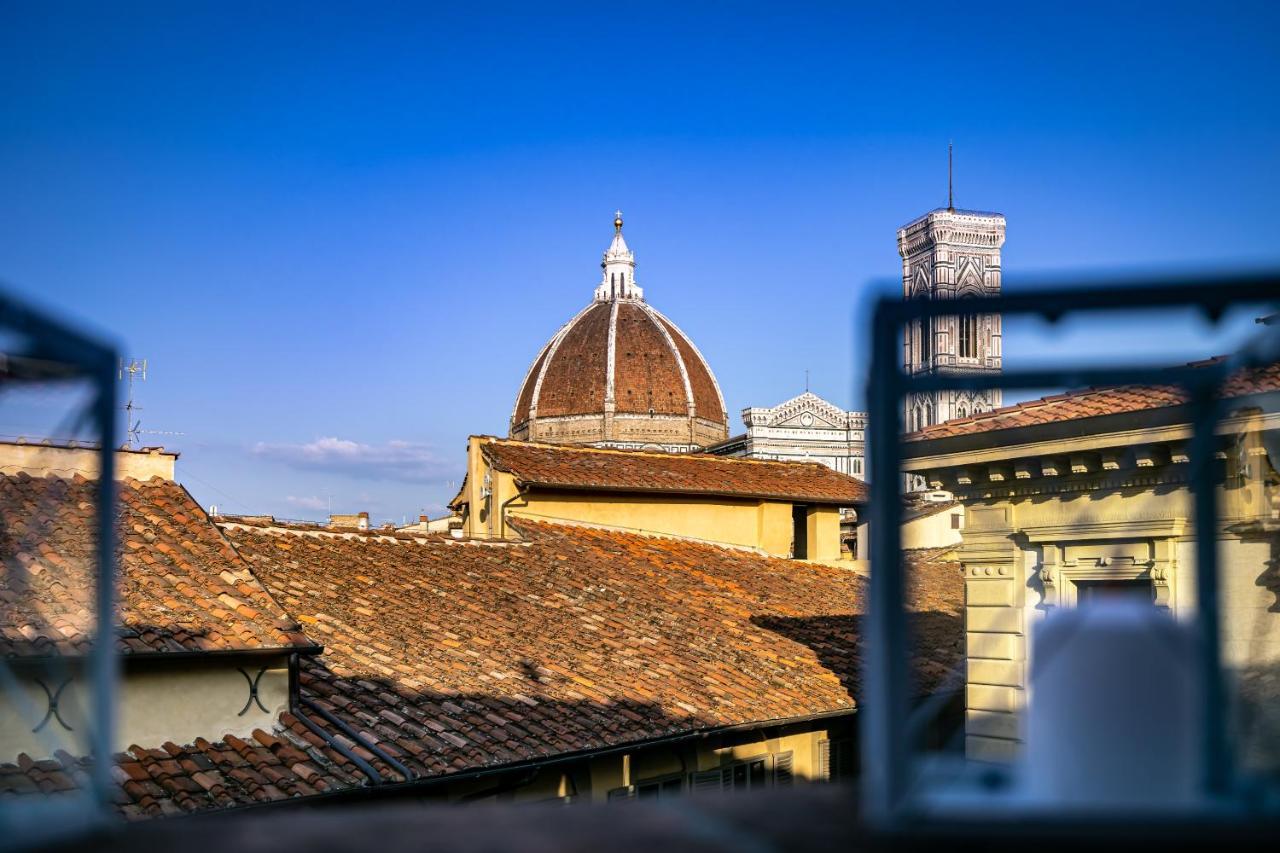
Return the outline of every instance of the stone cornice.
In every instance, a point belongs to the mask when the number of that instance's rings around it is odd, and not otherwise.
[[[1028,432],[1045,427],[1076,428],[1077,434],[1040,441],[1010,442],[1005,434],[1013,430],[995,430],[956,438],[971,439],[986,445],[943,453],[914,456],[902,460],[903,471],[917,473],[1001,462],[1009,462],[1024,457],[1040,457],[1116,448],[1130,448],[1142,445],[1187,442],[1192,436],[1191,424],[1184,423],[1142,426],[1078,435],[1081,419],[1023,428]],[[1231,435],[1260,428],[1270,430],[1280,428],[1280,412],[1261,416],[1255,415],[1223,419],[1215,426],[1216,435]],[[1144,411],[1104,417],[1135,419],[1161,410]],[[921,446],[925,442],[906,444],[906,453]],[[992,443],[997,436],[1005,441]],[[941,443],[947,439],[934,439]]]

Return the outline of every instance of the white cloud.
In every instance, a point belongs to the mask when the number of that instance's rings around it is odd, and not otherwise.
[[[315,511],[324,510],[328,509],[328,501],[324,498],[316,496],[298,497],[291,495],[286,497],[286,502],[292,506]]]
[[[260,442],[252,448],[255,455],[303,470],[332,472],[365,479],[391,480],[414,483],[439,483],[459,478],[460,468],[441,459],[429,445],[399,440],[393,440],[381,445],[372,445],[335,437],[322,437],[305,444],[272,444]]]

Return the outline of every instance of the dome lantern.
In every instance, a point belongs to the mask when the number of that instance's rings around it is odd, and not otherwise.
[[[595,293],[595,301],[606,301],[614,299],[643,300],[643,290],[635,284],[635,257],[628,247],[622,232],[623,221],[622,212],[617,210],[614,221],[615,233],[611,243],[604,253],[601,265],[603,272],[602,280]]]

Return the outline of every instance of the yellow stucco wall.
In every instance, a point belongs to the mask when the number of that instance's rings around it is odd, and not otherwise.
[[[511,515],[552,520],[567,520],[646,533],[655,533],[761,549],[778,556],[789,557],[792,537],[791,504],[775,502],[667,495],[633,495],[602,492],[579,492],[530,490],[524,499],[511,505]],[[838,531],[831,537],[838,552]]]
[[[659,493],[529,488],[522,495],[512,474],[491,468],[483,454],[484,438],[472,437],[469,444],[468,471],[464,492],[467,504],[463,513],[463,532],[467,538],[506,538],[511,535],[506,523],[508,516],[577,523],[652,534],[666,535],[756,549],[783,558],[792,556],[794,532],[791,502],[717,496],[691,496]],[[838,507],[826,505],[809,505],[805,516],[810,559],[827,562],[840,560]]]
[[[790,556],[794,537],[792,511],[792,505],[788,503],[764,501],[760,501],[757,506],[757,519],[758,539],[754,547],[758,547],[766,553],[783,557]],[[836,549],[839,547],[837,531]]]
[[[841,559],[839,533],[840,519],[838,509],[830,506],[810,505],[806,514],[807,540],[809,547],[808,560],[832,561]]]
[[[288,680],[287,657],[281,657],[237,663],[225,658],[210,662],[160,662],[129,665],[119,683],[115,748],[122,751],[134,745],[152,749],[170,741],[184,745],[199,737],[215,740],[227,734],[248,738],[256,728],[269,728],[288,706]],[[16,673],[20,699],[8,693],[0,694],[0,756],[6,761],[23,752],[35,758],[49,757],[59,748],[78,756],[87,753],[91,714],[91,693],[86,673],[48,670]],[[237,669],[238,665],[253,679],[264,664],[268,667],[258,682],[258,695],[266,712],[253,703],[245,710],[250,683]],[[70,730],[52,716],[37,733],[32,730],[42,722],[50,705],[48,695],[37,679],[58,695],[58,714]]]

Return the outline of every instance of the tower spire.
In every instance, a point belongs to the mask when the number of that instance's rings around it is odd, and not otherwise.
[[[954,212],[953,193],[953,143],[949,139],[948,148],[948,212]]]

